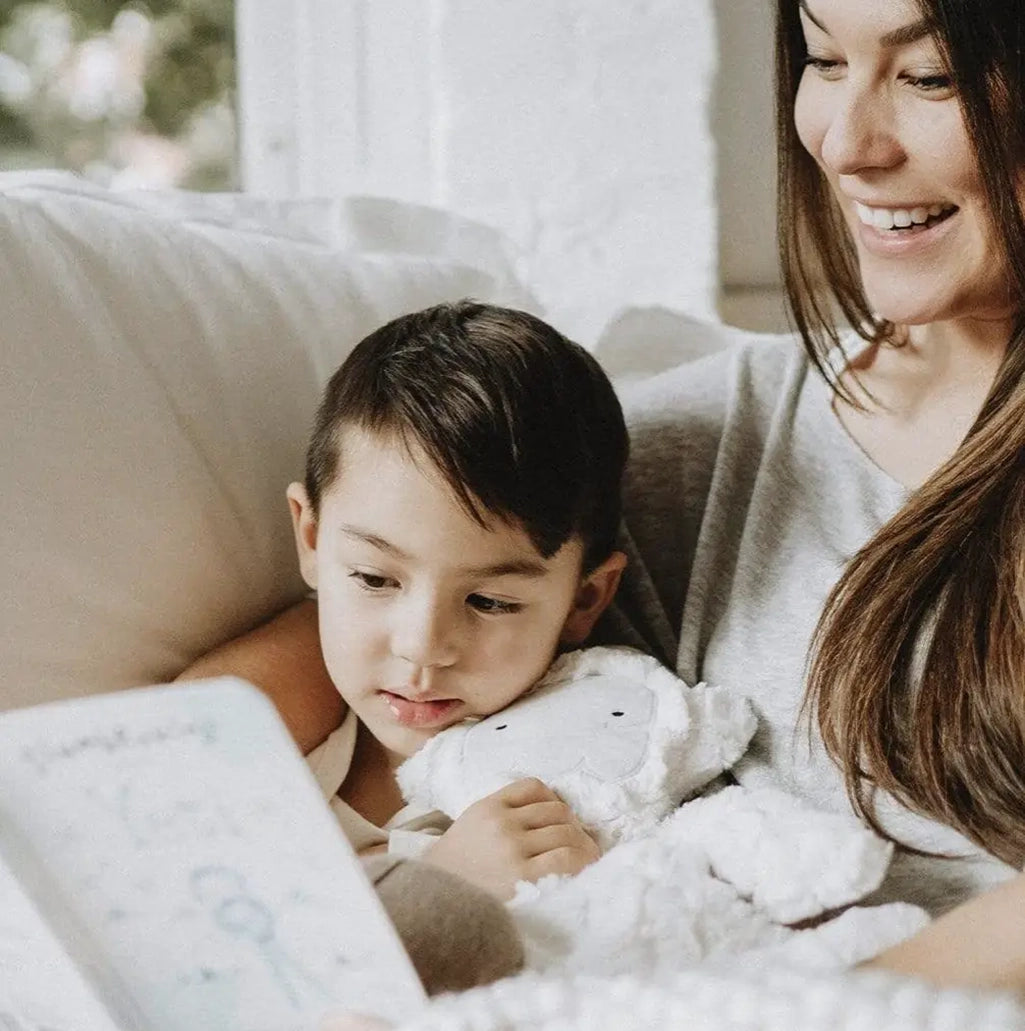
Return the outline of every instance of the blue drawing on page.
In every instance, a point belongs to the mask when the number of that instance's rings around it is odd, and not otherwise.
[[[307,1005],[329,1003],[334,999],[323,985],[284,949],[277,937],[274,912],[248,890],[245,877],[238,871],[226,866],[211,865],[194,869],[189,877],[192,896],[205,907],[214,923],[231,938],[251,944],[270,970],[283,993],[295,1009],[304,1009]]]

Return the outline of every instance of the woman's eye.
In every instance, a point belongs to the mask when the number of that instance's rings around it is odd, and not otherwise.
[[[362,589],[370,591],[378,591],[395,585],[395,581],[390,578],[381,575],[369,573],[357,570],[353,570],[349,575]]]
[[[842,73],[843,67],[842,62],[836,60],[808,55],[804,60],[804,68],[814,70],[820,77],[828,79],[836,78]]]
[[[905,81],[910,85],[925,92],[935,92],[944,93],[952,91],[953,87],[952,77],[946,74],[933,74],[918,76],[909,74],[905,76]]]
[[[467,603],[473,608],[480,612],[487,613],[500,613],[505,614],[519,612],[523,607],[521,603],[509,602],[478,594],[472,594],[467,597]]]

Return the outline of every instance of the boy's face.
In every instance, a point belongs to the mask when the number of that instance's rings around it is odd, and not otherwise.
[[[321,643],[327,668],[343,698],[396,762],[414,753],[431,735],[466,718],[491,714],[514,700],[543,675],[560,645],[580,645],[614,592],[624,560],[618,552],[588,577],[581,577],[583,544],[575,538],[545,560],[523,530],[496,520],[482,528],[462,508],[449,487],[424,454],[411,459],[402,444],[349,427],[342,432],[338,477],[321,501],[319,520],[314,517],[301,484],[290,485],[289,493],[303,577],[318,593]]]

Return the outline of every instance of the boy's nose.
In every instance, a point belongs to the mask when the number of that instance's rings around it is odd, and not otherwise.
[[[392,651],[399,658],[403,659],[416,669],[442,668],[454,664],[458,654],[457,636],[450,620],[433,604],[407,605],[396,622],[392,636]]]

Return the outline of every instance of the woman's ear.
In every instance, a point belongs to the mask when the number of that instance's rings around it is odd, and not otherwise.
[[[573,605],[564,623],[560,637],[560,644],[566,647],[573,648],[583,645],[598,619],[612,601],[618,587],[622,573],[627,563],[626,554],[614,550],[607,559],[583,578],[577,590]]]
[[[304,485],[298,482],[293,482],[287,487],[286,494],[290,509],[301,575],[310,588],[316,590],[317,586],[317,564],[316,557],[317,535],[317,519]]]

